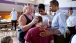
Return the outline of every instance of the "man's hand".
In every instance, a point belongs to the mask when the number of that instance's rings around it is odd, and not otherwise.
[[[36,24],[38,22],[38,18],[36,16],[32,21],[31,23]]]
[[[60,34],[60,31],[59,30],[55,30],[54,33],[56,35]]]
[[[39,34],[41,37],[45,37],[51,35],[53,33],[51,31],[45,30],[46,31],[42,32]]]
[[[68,30],[65,32],[68,34],[70,34],[70,31]]]

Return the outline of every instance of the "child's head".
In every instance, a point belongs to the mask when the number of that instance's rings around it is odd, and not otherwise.
[[[7,37],[3,37],[1,40],[1,43],[13,43],[13,38],[12,40],[11,36],[5,36]]]
[[[36,27],[40,27],[41,30],[45,29],[46,27],[44,23],[43,24],[43,20],[41,16],[36,16],[38,19],[38,23],[36,23]]]
[[[43,23],[42,22],[42,17],[40,16],[36,16],[38,19],[38,23],[37,21],[36,26],[40,27]]]

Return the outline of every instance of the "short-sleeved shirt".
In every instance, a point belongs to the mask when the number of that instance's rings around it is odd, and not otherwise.
[[[47,43],[52,40],[54,39],[52,35],[46,37],[42,37],[39,35],[41,31],[42,33],[44,30],[43,31],[40,30],[39,27],[35,27],[31,29],[27,32],[27,33],[24,38],[25,40],[26,41],[32,43]],[[51,31],[48,29],[48,28],[44,29],[47,30]]]

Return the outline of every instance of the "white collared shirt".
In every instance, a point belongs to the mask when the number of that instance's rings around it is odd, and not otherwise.
[[[10,14],[11,18],[11,20],[17,20],[17,17],[18,15],[16,11],[12,11]]]
[[[76,16],[75,12],[74,14],[73,12],[72,16]],[[71,16],[71,15],[70,14],[70,16]]]
[[[68,27],[72,27],[76,25],[76,16],[74,16],[72,15],[68,17],[67,21],[67,25]]]

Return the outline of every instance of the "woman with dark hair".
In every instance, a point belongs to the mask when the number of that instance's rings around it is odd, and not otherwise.
[[[43,22],[48,28],[49,26],[49,22],[51,22],[49,19],[49,17],[45,11],[45,5],[43,4],[39,4],[38,8],[39,12],[38,10],[39,14],[34,16],[40,16],[38,15],[42,16],[43,20]],[[50,23],[50,25],[51,25],[51,24]]]

